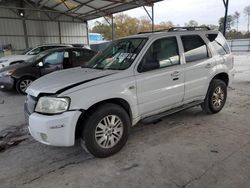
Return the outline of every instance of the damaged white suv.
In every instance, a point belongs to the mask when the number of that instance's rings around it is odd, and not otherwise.
[[[233,58],[225,39],[220,32],[198,27],[200,28],[173,28],[166,31],[139,34],[114,41],[108,48],[94,57],[86,66],[55,72],[45,76],[33,82],[27,90],[27,98],[25,102],[25,112],[31,135],[38,141],[48,145],[59,146],[73,146],[77,138],[82,138],[88,151],[96,157],[107,157],[119,151],[125,144],[128,138],[130,128],[140,121],[150,122],[171,113],[194,106],[200,105],[205,112],[210,114],[219,112],[224,106],[227,96],[227,88],[230,84],[234,75]]]

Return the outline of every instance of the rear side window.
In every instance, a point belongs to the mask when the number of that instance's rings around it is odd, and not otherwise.
[[[221,34],[207,34],[206,36],[209,40],[217,52],[218,54],[223,55],[230,53],[230,50],[228,44],[227,44],[225,39],[224,38]]]
[[[209,55],[207,47],[205,43],[201,37],[197,35],[189,35],[185,36],[181,36],[182,41],[184,49],[185,57],[187,63],[190,62],[201,60],[209,58]]]
[[[72,50],[72,59],[76,61],[79,60],[89,61],[95,54],[95,52],[88,50]]]
[[[72,53],[71,57],[72,55],[72,62],[74,66],[78,66],[83,65],[91,59],[95,54],[95,53],[96,52],[85,49],[80,49],[82,50],[76,49],[78,50],[72,50],[71,55]]]

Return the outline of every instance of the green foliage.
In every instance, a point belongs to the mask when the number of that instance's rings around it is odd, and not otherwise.
[[[123,13],[116,14],[114,18],[115,38],[119,38],[135,34],[141,32],[146,32],[152,30],[151,20],[147,17],[135,18]],[[233,15],[228,15],[227,19],[226,36],[228,38],[244,38],[249,37],[250,33],[244,33],[238,32],[238,28],[240,13],[236,11]],[[107,16],[106,20],[104,19],[101,21],[96,21],[93,28],[89,32],[99,33],[103,35],[106,40],[112,40],[112,29],[110,24],[111,22],[111,18]],[[207,26],[212,29],[223,31],[224,21],[224,17],[219,18],[219,25],[208,24],[204,24],[200,25],[197,21],[193,20],[188,21],[185,25],[190,27],[201,26]],[[160,30],[167,29],[174,26],[174,25],[170,20],[165,22],[161,22],[154,25],[155,30]],[[244,9],[246,15],[250,14],[250,5]]]
[[[140,19],[131,17],[123,13],[119,14],[118,14],[114,17],[115,37],[115,38],[119,38],[135,34],[139,32],[144,32],[153,30],[152,29],[151,20],[150,20],[146,17],[141,17]],[[95,23],[94,27],[90,30],[90,32],[99,33],[103,34],[104,38],[108,40],[111,40],[112,36],[112,29],[109,23],[111,23],[111,19],[107,17],[108,23],[106,20],[100,21],[95,22]],[[162,22],[158,24],[155,25],[155,30],[167,29],[173,26],[173,23],[169,21],[165,22]]]

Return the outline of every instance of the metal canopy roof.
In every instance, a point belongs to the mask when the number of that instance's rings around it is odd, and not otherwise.
[[[24,2],[33,4],[40,9],[43,9],[39,11],[52,11],[67,15],[76,18],[87,21],[93,19],[105,16],[135,8],[142,6],[151,6],[156,2],[163,1],[161,0],[135,0],[137,1],[129,0],[24,0]]]

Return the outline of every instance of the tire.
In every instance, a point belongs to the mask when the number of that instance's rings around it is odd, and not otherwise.
[[[221,80],[217,79],[213,79],[210,84],[206,97],[204,101],[201,105],[202,110],[206,113],[209,114],[214,114],[219,112],[220,111],[221,111],[225,104],[227,96],[227,87],[225,83]]]
[[[125,110],[121,106],[114,104],[110,103],[106,103],[98,107],[91,113],[87,117],[84,123],[85,127],[82,133],[82,138],[85,142],[85,147],[90,153],[96,157],[102,158],[107,157],[116,153],[121,150],[126,143],[130,132],[131,122],[129,116]]]
[[[21,94],[25,95],[26,93],[25,91],[30,84],[34,81],[34,79],[29,77],[24,77],[22,78],[18,80],[17,79],[16,86],[16,91]]]

